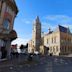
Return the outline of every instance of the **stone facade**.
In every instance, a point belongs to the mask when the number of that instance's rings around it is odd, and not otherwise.
[[[18,12],[17,6],[16,5],[15,0],[0,0],[0,50],[1,52],[1,48],[4,47],[6,52],[7,52],[7,55],[4,57],[9,57],[10,55],[10,53],[11,49],[10,51],[11,47],[10,49],[11,44],[11,41],[15,39],[16,39],[17,35],[15,30],[13,30],[14,22],[14,20]],[[3,50],[3,49],[2,48],[2,50]]]
[[[38,16],[37,15],[36,19],[33,24],[32,36],[32,40],[30,41],[29,42],[28,52],[30,52],[33,51],[31,52],[38,51],[38,53],[40,48],[41,42],[41,24]]]
[[[56,29],[55,31],[52,31],[45,35],[44,38],[44,45],[47,47],[49,47],[49,53],[55,55],[67,55],[72,53],[72,34],[69,29],[69,28],[64,27],[59,25]]]
[[[58,27],[53,31],[52,32],[49,28],[49,32],[45,34],[42,36],[41,35],[41,22],[40,24],[39,19],[37,20],[36,18],[34,25],[33,24],[33,29],[32,40],[30,41],[29,42],[28,52],[32,52],[33,53],[36,49],[36,48],[40,49],[37,51],[42,54],[46,54],[57,55],[57,56],[62,55],[67,55],[72,53],[72,34],[69,29],[69,28],[64,27],[60,25],[58,25]]]
[[[33,53],[38,52],[43,55],[46,54],[47,54],[47,47],[44,46],[44,36],[42,36],[41,29],[41,23],[38,16],[37,16],[35,21],[34,21],[32,33],[32,39],[29,41],[28,46],[28,51],[29,53]]]

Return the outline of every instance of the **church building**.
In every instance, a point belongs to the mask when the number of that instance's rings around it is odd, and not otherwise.
[[[54,55],[58,55],[56,56],[63,55],[67,55],[72,54],[72,33],[71,33],[69,28],[61,26],[62,25],[58,25],[58,27],[54,30],[52,32],[50,28],[49,31],[45,34],[42,36],[41,31],[41,23],[38,16],[37,17],[34,22],[33,27],[32,34],[32,38],[29,42],[28,44],[29,48],[28,46],[28,52],[30,53],[34,53],[36,51],[40,53],[40,54],[44,54],[47,55],[45,54]]]
[[[32,52],[32,53],[36,51],[40,52],[39,51],[39,50],[41,43],[41,23],[38,16],[37,16],[33,24],[32,35],[32,40],[30,40],[28,45],[29,47],[28,48],[28,52]]]

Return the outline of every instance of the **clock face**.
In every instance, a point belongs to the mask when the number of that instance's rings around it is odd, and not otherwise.
[[[7,30],[9,29],[9,25],[10,23],[8,19],[5,19],[3,25],[4,29],[8,29]]]

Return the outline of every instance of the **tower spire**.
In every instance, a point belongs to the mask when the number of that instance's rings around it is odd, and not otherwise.
[[[33,44],[35,48],[34,47],[35,51],[39,51],[39,48],[41,44],[41,23],[38,16],[36,16],[36,18],[34,22],[33,29],[33,37],[32,38]]]
[[[36,21],[39,21],[39,16],[36,16]]]
[[[35,23],[36,24],[40,23],[40,21],[39,16],[36,16]]]

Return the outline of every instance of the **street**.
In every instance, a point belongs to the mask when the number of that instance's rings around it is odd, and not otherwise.
[[[25,64],[27,63],[23,64],[22,63],[20,64],[16,64],[16,65],[11,63],[9,64],[4,65],[4,64],[0,66],[0,72],[72,72],[72,58],[60,57],[47,57],[49,56],[40,58],[38,63],[30,64]],[[16,61],[15,60],[15,62],[16,62]]]

